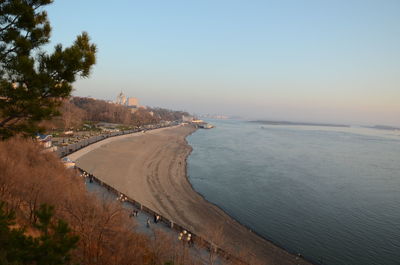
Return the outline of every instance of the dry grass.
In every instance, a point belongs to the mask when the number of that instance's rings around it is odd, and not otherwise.
[[[216,264],[218,257],[214,248],[210,250],[208,260],[204,261],[190,253],[187,248],[183,248],[176,238],[159,231],[155,231],[152,237],[135,232],[135,220],[129,217],[129,213],[116,200],[108,200],[87,192],[83,179],[74,170],[67,170],[54,154],[42,152],[41,146],[32,140],[15,138],[0,143],[0,201],[5,201],[8,208],[16,212],[19,225],[28,226],[28,231],[35,233],[34,229],[29,229],[36,221],[34,213],[42,203],[55,206],[55,217],[67,221],[74,233],[80,237],[78,248],[73,251],[73,262],[88,265],[146,265],[183,264],[187,265],[204,264]],[[224,245],[224,225],[217,225],[214,231],[210,231],[210,240],[215,247]],[[246,251],[241,251],[234,250],[235,256],[240,256],[240,260],[230,260],[225,263],[234,265],[243,264],[263,264],[247,255]]]
[[[106,265],[165,264],[168,260],[180,265],[182,260],[186,264],[200,264],[195,257],[189,257],[185,252],[177,250],[171,243],[171,238],[159,231],[155,237],[151,238],[145,235],[135,232],[135,225],[133,220],[128,218],[129,213],[116,202],[109,200],[103,200],[87,192],[83,181],[74,171],[65,169],[57,157],[50,153],[43,153],[40,146],[30,140],[16,138],[0,143],[0,200],[6,202],[8,208],[16,211],[19,225],[30,225],[36,223],[34,212],[43,203],[55,206],[55,217],[66,220],[74,231],[80,238],[78,248],[73,251],[73,258],[75,262],[87,265]]]

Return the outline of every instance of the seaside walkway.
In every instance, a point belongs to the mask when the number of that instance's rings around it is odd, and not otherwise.
[[[209,250],[216,248],[221,257],[234,258],[228,253],[233,253],[236,257],[241,256],[249,263],[254,259],[262,260],[262,264],[283,264],[294,265],[311,263],[289,252],[258,236],[229,216],[219,208],[205,200],[202,196],[193,190],[186,174],[186,159],[190,152],[191,148],[184,139],[196,129],[190,126],[176,126],[148,132],[115,137],[98,142],[69,155],[70,159],[77,160],[77,165],[93,176],[104,186],[117,196],[121,194],[152,215],[156,214],[160,215],[165,223],[180,232],[184,230],[189,231],[197,242],[203,242]]]
[[[147,235],[154,238],[159,230],[170,236],[170,240],[176,244],[180,244],[182,248],[188,250],[191,255],[201,260],[205,264],[209,264],[211,260],[213,265],[224,264],[223,260],[227,260],[233,258],[222,250],[211,247],[211,244],[198,237],[179,225],[174,223],[162,216],[160,220],[155,224],[153,217],[158,214],[130,198],[127,197],[83,170],[79,168],[77,169],[81,172],[81,176],[85,178],[85,184],[89,192],[95,193],[103,199],[110,200],[120,200],[123,207],[127,209],[129,213],[137,210],[137,216],[132,216],[133,221],[137,224],[136,231]],[[191,245],[185,242],[189,233],[193,238],[194,244]],[[180,234],[184,231],[186,231],[186,237],[179,239]],[[126,198],[121,201],[120,198]]]

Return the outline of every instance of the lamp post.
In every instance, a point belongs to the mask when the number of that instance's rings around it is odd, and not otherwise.
[[[121,193],[119,197],[116,199],[122,202],[124,202],[128,200],[128,198],[124,195]]]
[[[186,247],[186,245],[189,245],[192,241],[192,235],[185,230],[183,230],[178,236],[178,240],[182,242],[183,261],[183,263],[185,262],[185,258],[187,250]]]

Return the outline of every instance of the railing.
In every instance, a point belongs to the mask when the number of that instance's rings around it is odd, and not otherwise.
[[[153,216],[157,215],[160,216],[160,221],[164,223],[172,229],[178,231],[176,232],[181,232],[185,230],[192,235],[193,243],[202,246],[211,252],[212,251],[218,255],[226,260],[232,260],[241,262],[242,264],[246,264],[246,262],[239,258],[234,256],[221,248],[211,243],[182,226],[176,223],[164,216],[143,205],[143,204],[135,200],[120,192],[113,187],[102,181],[91,174],[80,168],[76,167],[81,173],[81,174],[85,173],[90,180],[95,182],[106,189],[109,192],[119,197],[123,194],[123,197],[127,198],[126,202],[139,209],[142,211],[147,213]]]
[[[85,172],[91,179],[107,189],[111,193],[113,193],[118,196],[122,195],[128,199],[127,202],[139,209],[151,215],[157,215],[161,217],[161,221],[168,225],[172,229],[181,232],[185,230],[189,233],[191,233],[193,241],[197,244],[204,247],[210,251],[214,251],[218,256],[223,258],[226,260],[230,260],[237,261],[243,264],[249,264],[241,259],[233,255],[212,243],[197,235],[189,230],[167,218],[129,197],[107,184],[102,181],[91,174],[78,167],[76,167],[81,173]],[[178,125],[180,123],[174,122],[169,125],[158,125],[154,128],[139,129],[116,132],[110,133],[105,135],[101,135],[89,138],[77,143],[62,147],[55,152],[61,157],[66,156],[83,148],[89,145],[111,137],[134,133],[142,131],[146,131],[161,128],[169,127]],[[318,262],[309,260],[308,261],[313,264],[323,264]],[[296,255],[295,253],[290,252],[287,250],[290,253]],[[305,258],[301,256],[302,259],[306,259]]]

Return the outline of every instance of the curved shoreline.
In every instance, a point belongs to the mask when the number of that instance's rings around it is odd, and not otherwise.
[[[199,195],[206,201],[210,204],[215,206],[216,207],[217,207],[222,211],[234,221],[236,222],[247,229],[249,233],[252,233],[266,241],[287,252],[293,255],[297,255],[299,253],[296,253],[277,243],[272,240],[265,237],[252,229],[252,228],[236,219],[236,218],[232,217],[231,214],[224,209],[219,205],[206,199],[205,195],[204,195],[193,187],[193,186],[189,179],[188,166],[188,161],[187,161],[193,150],[193,147],[188,143],[187,138],[195,132],[194,130],[193,132],[189,134],[185,137],[185,141],[188,146],[189,146],[191,150],[187,156],[185,160],[185,168],[186,176],[187,180],[191,187],[193,191],[197,193]],[[306,261],[310,264],[318,264],[312,260],[306,257],[302,256],[302,259]]]
[[[103,143],[99,142],[96,146],[91,146],[90,150],[82,150],[70,156],[76,160],[79,166],[124,193],[150,207],[204,238],[215,243],[230,252],[236,253],[245,258],[255,257],[264,264],[311,264],[299,258],[271,241],[257,234],[233,218],[217,205],[206,200],[203,195],[195,190],[189,180],[187,160],[193,149],[185,138],[196,130],[187,126],[174,128],[166,128],[138,135],[137,134],[121,139],[115,139],[111,142]]]
[[[267,238],[266,238],[255,231],[245,224],[244,224],[235,218],[221,206],[217,204],[206,199],[205,195],[195,189],[189,179],[189,175],[187,173],[187,179],[194,192],[195,192],[210,204],[218,208],[228,216],[234,221],[248,230],[248,232],[256,235],[257,236],[283,250],[291,254],[295,255],[298,253],[295,253],[282,246],[271,240]],[[303,259],[311,263],[311,265],[313,261],[303,257]],[[189,157],[190,153],[188,156]]]

